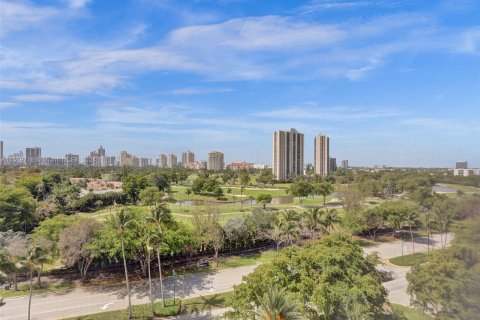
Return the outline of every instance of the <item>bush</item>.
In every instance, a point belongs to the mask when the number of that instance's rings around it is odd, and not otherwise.
[[[103,207],[107,207],[113,205],[114,203],[119,204],[127,204],[127,196],[122,192],[108,192],[102,194],[90,193],[75,201],[74,206],[73,204],[73,209],[77,211],[84,212],[94,211],[100,209]]]
[[[177,298],[175,301],[175,306],[173,300],[166,300],[165,305],[166,305],[164,308],[161,301],[154,302],[154,307],[155,315],[159,317],[163,317],[179,315],[181,311],[181,300]],[[136,305],[132,306],[132,319],[152,319],[151,312],[151,307],[150,302],[146,304]]]

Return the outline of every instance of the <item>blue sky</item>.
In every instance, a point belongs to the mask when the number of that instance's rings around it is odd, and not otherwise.
[[[468,160],[471,166],[480,167],[480,2],[473,0],[422,1],[410,0],[246,1],[224,0],[171,1],[163,0],[109,1],[103,0],[1,1],[0,44],[0,109],[1,123],[0,134],[7,154],[32,146],[41,146],[43,155],[60,156],[70,152],[84,155],[102,144],[110,155],[118,155],[122,149],[140,156],[156,157],[160,153],[178,153],[190,148],[202,160],[210,150],[223,150],[227,161],[271,162],[271,135],[274,130],[294,128],[305,134],[305,162],[313,162],[313,138],[318,132],[331,136],[331,154],[339,160],[349,159],[351,165],[435,166],[448,167],[458,160]]]

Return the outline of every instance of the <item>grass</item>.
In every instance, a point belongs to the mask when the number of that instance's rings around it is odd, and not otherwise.
[[[233,291],[228,292],[197,297],[183,300],[182,303],[182,313],[193,314],[202,312],[207,311],[218,308],[223,308],[227,307],[227,303],[228,299],[233,295]]]
[[[416,254],[412,254],[396,257],[389,260],[392,264],[400,266],[412,266],[416,264],[425,262],[427,255],[424,253],[414,253]]]
[[[47,284],[43,283],[41,288],[39,288],[34,285],[33,294],[52,293],[74,288],[74,284],[70,282],[61,282],[59,283]],[[29,295],[29,285],[19,285],[17,292],[13,288],[9,290],[0,289],[0,297],[9,298]]]
[[[220,260],[218,268],[222,269],[242,267],[245,266],[254,265],[257,263],[267,263],[271,262],[276,255],[276,251],[272,250],[267,250],[269,251],[264,251],[259,253],[255,253],[246,255],[229,257],[225,259]]]
[[[127,312],[126,308],[119,310],[104,312],[82,316],[69,318],[63,320],[124,320],[128,319]],[[173,304],[173,300],[166,300],[166,307],[163,307],[161,301],[155,301],[154,306],[155,312],[157,316],[162,317],[171,316],[180,314],[181,310],[182,303],[180,299],[175,299],[176,301],[175,305]],[[145,304],[135,305],[132,306],[132,319],[139,320],[143,320],[152,319],[151,314],[151,307],[149,302]]]
[[[443,184],[437,184],[439,185],[460,190],[464,192],[470,193],[471,192],[476,193],[480,193],[480,188],[469,186],[457,184],[445,184],[441,183]]]
[[[380,320],[431,320],[434,318],[433,317],[419,310],[418,310],[401,305],[397,304],[393,304],[391,305],[392,307],[393,315],[391,314],[382,316]]]

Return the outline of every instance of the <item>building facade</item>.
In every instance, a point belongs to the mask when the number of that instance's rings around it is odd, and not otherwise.
[[[34,165],[40,165],[41,161],[41,148],[39,147],[33,147],[31,148],[26,148],[25,156],[26,160],[26,164],[27,166]]]
[[[221,152],[215,151],[208,153],[207,168],[209,170],[218,171],[222,171],[224,168],[224,154]]]
[[[65,155],[65,164],[67,167],[78,166],[80,162],[80,158],[79,155],[69,153]]]
[[[119,165],[122,166],[132,166],[134,165],[133,156],[126,151],[122,151],[120,154],[119,161]]]
[[[160,154],[158,160],[158,166],[161,168],[167,168],[168,166],[167,155],[165,154]]]
[[[314,161],[315,173],[321,176],[326,176],[329,172],[330,161],[329,152],[329,137],[325,135],[321,134],[314,138]]]
[[[458,161],[460,162],[456,162],[456,169],[468,169],[468,162],[466,161]]]
[[[169,168],[173,168],[177,167],[177,156],[174,154],[169,154],[168,157],[168,166]]]
[[[337,165],[336,158],[330,158],[329,163],[329,171],[332,172],[337,170]]]
[[[298,132],[293,128],[289,131],[274,131],[273,136],[272,147],[273,151],[272,158],[272,171],[277,180],[283,180],[291,176],[295,176],[302,175],[304,170],[304,134]]]
[[[189,167],[189,163],[190,164],[195,162],[195,158],[194,153],[188,150],[187,151],[182,153],[182,163],[183,167]]]
[[[348,160],[342,160],[342,161],[341,165],[343,169],[348,169],[349,167]]]

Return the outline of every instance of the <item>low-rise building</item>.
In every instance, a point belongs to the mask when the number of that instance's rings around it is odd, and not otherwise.
[[[236,171],[241,170],[247,170],[253,167],[251,163],[243,162],[233,162],[229,164],[228,164],[226,168],[230,170]]]

